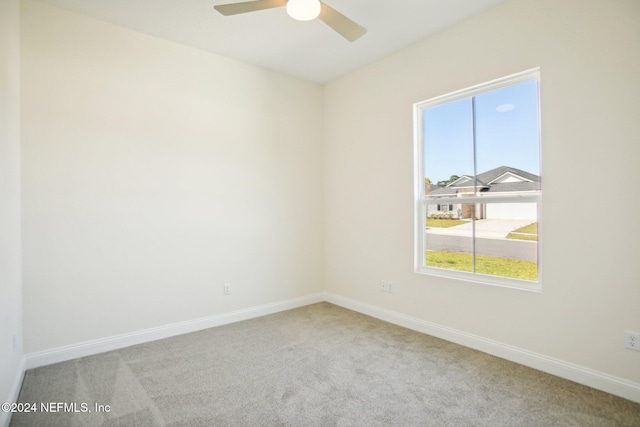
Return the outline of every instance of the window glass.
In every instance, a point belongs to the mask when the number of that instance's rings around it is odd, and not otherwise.
[[[458,174],[473,173],[473,145],[472,108],[470,98],[457,101],[436,106],[424,111],[424,161],[426,176],[426,182],[432,184],[432,190],[442,194],[441,188],[458,178]],[[441,161],[446,158],[446,162]]]
[[[425,237],[425,258],[424,262],[426,266],[452,270],[473,272],[473,225],[471,221],[457,219],[450,211],[450,215],[440,215],[429,213],[427,219]],[[459,206],[460,211],[473,211],[474,204],[463,204]]]
[[[416,183],[418,190],[416,233],[416,271],[427,273],[463,273],[453,276],[488,282],[526,287],[539,283],[538,215],[541,201],[539,111],[539,77],[537,69],[416,104]]]
[[[475,96],[475,123],[476,135],[475,139],[477,171],[481,173],[503,166],[507,166],[519,169],[538,176],[540,175],[539,159],[538,110],[538,94],[537,81],[530,81]]]

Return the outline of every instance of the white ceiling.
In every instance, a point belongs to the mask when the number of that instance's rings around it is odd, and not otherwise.
[[[284,8],[279,8],[226,17],[215,11],[213,5],[236,2],[233,0],[41,0],[47,3],[154,36],[240,60],[317,83],[326,83],[463,20],[506,1],[505,0],[324,0],[327,4],[367,28],[369,32],[354,43],[348,42],[319,20],[305,22],[295,21],[287,15]]]

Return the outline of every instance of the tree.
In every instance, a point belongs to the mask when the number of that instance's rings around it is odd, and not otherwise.
[[[459,179],[459,176],[457,175],[451,175],[449,179],[447,180],[438,181],[436,185],[440,187],[445,187],[453,182],[458,179]]]
[[[430,192],[433,186],[432,182],[429,177],[425,177],[425,192],[428,193]]]

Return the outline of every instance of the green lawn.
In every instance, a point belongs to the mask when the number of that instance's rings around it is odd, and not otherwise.
[[[468,223],[468,221],[459,220],[455,219],[441,219],[427,218],[427,227],[432,227],[447,228]]]
[[[508,234],[506,238],[511,239],[526,240],[533,241],[537,241],[538,231],[538,223],[536,222],[520,228]]]
[[[476,256],[476,273],[534,281],[537,281],[537,263],[529,261],[518,260],[485,256]],[[472,255],[468,254],[442,251],[427,251],[426,256],[427,266],[471,272],[473,268]]]

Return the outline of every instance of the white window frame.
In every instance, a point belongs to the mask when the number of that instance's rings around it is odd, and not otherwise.
[[[541,281],[541,240],[539,231],[537,244],[538,258],[538,281],[532,281],[489,275],[473,272],[468,272],[425,266],[426,240],[426,224],[427,204],[461,204],[460,198],[454,197],[444,197],[436,199],[427,199],[424,189],[424,180],[425,174],[424,165],[423,123],[424,111],[432,107],[522,83],[533,81],[538,81],[538,118],[539,152],[541,152],[540,101],[540,68],[535,68],[521,72],[417,103],[413,105],[414,119],[414,195],[415,204],[414,217],[414,243],[415,269],[416,273],[457,279],[477,283],[501,286],[539,292],[542,288]],[[538,209],[537,215],[539,225],[541,216],[542,191],[528,195],[493,196],[489,195],[467,197],[463,198],[465,203],[489,203],[494,202],[507,203],[537,203]]]

